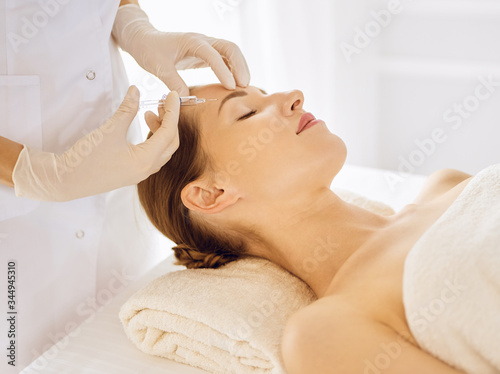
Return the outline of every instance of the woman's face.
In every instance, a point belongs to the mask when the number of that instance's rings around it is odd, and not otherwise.
[[[256,87],[239,88],[235,91],[228,91],[220,85],[209,85],[191,90],[191,94],[203,98],[218,99],[192,107],[182,107],[183,111],[196,111],[200,130],[202,147],[209,156],[217,188],[235,191],[243,197],[274,202],[284,199],[288,199],[311,190],[324,187],[329,188],[333,178],[343,166],[346,156],[346,149],[342,140],[330,132],[323,121],[310,122],[312,118],[303,108],[304,97],[301,91],[296,90],[268,95]]]

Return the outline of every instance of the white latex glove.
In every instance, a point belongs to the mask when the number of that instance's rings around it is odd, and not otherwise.
[[[138,110],[139,104],[139,93],[136,87],[132,86],[115,114],[101,126],[76,142],[72,147],[61,155],[29,148],[25,145],[19,156],[12,175],[16,195],[44,201],[66,201],[106,192],[124,186],[136,184],[156,172],[168,161],[179,146],[178,123],[180,104],[177,92],[171,92],[165,100],[165,109],[160,112],[163,116],[160,126],[150,138],[143,143],[137,145],[129,144],[126,138],[128,129]],[[156,120],[152,121],[151,112],[146,117],[149,126],[158,127]]]
[[[113,28],[113,35],[121,48],[133,56],[139,65],[162,80],[170,90],[176,90],[181,97],[189,95],[188,87],[179,75],[177,70],[210,66],[224,87],[233,91],[238,86],[245,87],[249,84],[250,76],[246,61],[237,45],[229,41],[208,37],[202,34],[192,33],[170,33],[157,31],[151,24],[145,12],[137,5],[131,4],[119,7]]]

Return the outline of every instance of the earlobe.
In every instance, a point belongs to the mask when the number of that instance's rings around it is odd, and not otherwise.
[[[238,199],[238,198],[224,190],[211,186],[204,185],[201,181],[194,181],[185,186],[181,192],[181,199],[183,203],[188,209],[202,213],[209,214],[218,213],[235,203]]]

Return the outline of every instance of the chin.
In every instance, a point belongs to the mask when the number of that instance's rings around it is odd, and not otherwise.
[[[301,177],[304,182],[310,181],[316,184],[326,185],[330,186],[333,179],[340,171],[344,165],[347,157],[347,149],[343,140],[334,134],[328,133],[316,138],[308,144],[307,149],[300,152],[301,160],[297,163],[302,165],[301,172]]]
[[[342,139],[336,135],[332,134],[334,138],[328,143],[330,143],[327,149],[322,149],[328,157],[324,157],[321,168],[322,170],[320,173],[324,174],[328,179],[327,181],[330,185],[335,176],[340,172],[344,165],[347,157],[347,149],[346,145]]]

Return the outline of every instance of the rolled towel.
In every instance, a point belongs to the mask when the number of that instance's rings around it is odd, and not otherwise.
[[[281,336],[287,320],[293,313],[314,301],[316,297],[307,284],[284,269],[264,259],[249,258],[236,261],[216,269],[186,269],[166,274],[156,279],[131,297],[122,307],[119,316],[128,337],[142,352],[167,358],[215,373],[254,373],[285,374],[280,351]],[[385,204],[373,201],[346,190],[336,191],[341,198],[381,214],[394,214],[393,210]]]
[[[489,167],[477,174],[468,184],[452,205],[446,211],[424,234],[411,250],[405,262],[403,285],[403,299],[409,326],[420,347],[448,364],[471,374],[500,374],[500,168],[500,164]]]
[[[230,263],[218,269],[188,269],[166,274],[150,283],[147,287],[131,297],[122,308],[119,315],[129,338],[144,352],[168,358],[216,373],[283,373],[279,349],[279,337],[287,319],[292,313],[313,301],[316,297],[305,283],[271,262],[261,259],[245,259]]]

